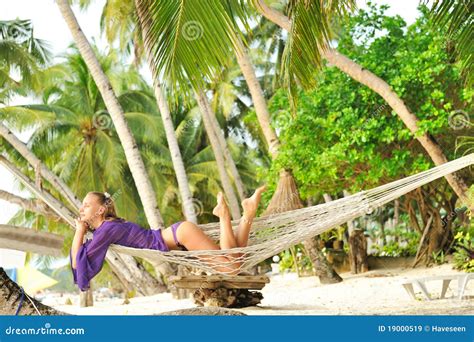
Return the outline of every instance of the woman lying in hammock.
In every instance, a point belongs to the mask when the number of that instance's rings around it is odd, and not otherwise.
[[[153,249],[162,251],[179,250],[211,250],[228,249],[247,246],[251,224],[256,214],[261,194],[266,189],[263,185],[249,198],[242,201],[243,215],[235,235],[232,228],[230,214],[222,192],[217,195],[217,204],[212,213],[220,218],[220,233],[219,246],[194,223],[187,221],[176,222],[168,228],[154,230],[141,228],[138,224],[117,217],[113,200],[108,193],[96,192],[89,192],[84,199],[80,212],[80,218],[76,220],[76,231],[71,248],[70,257],[74,281],[82,291],[88,290],[91,279],[101,270],[108,247],[113,244],[136,248]],[[228,257],[218,256],[210,258],[215,265],[221,263],[228,266],[212,266],[218,271],[225,272],[239,271],[240,262],[228,262],[236,259],[234,254]],[[88,227],[93,230],[93,238],[83,242]]]

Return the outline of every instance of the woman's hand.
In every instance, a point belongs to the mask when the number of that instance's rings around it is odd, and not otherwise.
[[[80,232],[86,233],[88,226],[87,222],[83,221],[82,221],[79,219],[75,219],[76,230]]]
[[[76,269],[76,257],[80,246],[82,246],[85,234],[86,234],[88,226],[87,222],[79,220],[81,219],[79,218],[78,218],[74,220],[75,222],[76,230],[72,244],[71,249],[72,268]]]

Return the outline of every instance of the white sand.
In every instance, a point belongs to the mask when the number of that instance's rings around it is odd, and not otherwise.
[[[457,287],[457,282],[451,282],[445,299],[438,299],[441,288],[441,281],[427,282],[428,289],[435,299],[430,301],[411,299],[400,283],[406,279],[435,275],[462,274],[452,269],[452,265],[446,264],[430,268],[405,268],[374,270],[363,274],[355,275],[348,273],[342,274],[344,281],[340,283],[328,285],[321,285],[316,277],[305,277],[299,278],[293,273],[270,275],[271,281],[262,291],[264,298],[259,306],[240,309],[235,309],[250,315],[389,315],[406,314],[410,315],[449,314],[474,314],[474,279],[469,283],[466,292],[467,298],[460,300],[456,299]],[[123,299],[113,299],[95,300],[93,307],[82,308],[78,306],[79,296],[69,296],[74,305],[63,305],[68,295],[60,298],[44,300],[45,304],[53,306],[59,310],[73,314],[86,315],[147,315],[197,306],[190,299],[174,300],[169,292],[152,296],[131,298],[129,304],[123,304]],[[419,289],[415,287],[419,299],[423,298]]]

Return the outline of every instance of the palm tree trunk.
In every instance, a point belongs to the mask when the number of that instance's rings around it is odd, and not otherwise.
[[[27,252],[36,253],[44,255],[60,256],[62,247],[64,242],[64,237],[58,234],[47,232],[38,231],[30,228],[0,224],[0,248],[12,249]]]
[[[189,183],[182,158],[172,121],[169,108],[159,80],[158,75],[155,71],[153,66],[151,52],[148,39],[147,39],[149,28],[146,22],[142,19],[141,10],[142,8],[136,0],[135,5],[139,23],[142,33],[145,53],[147,58],[149,67],[152,73],[154,87],[154,91],[158,107],[160,111],[163,122],[168,144],[171,154],[173,165],[175,171],[178,184],[183,203],[183,209],[186,219],[195,223],[198,223],[196,213],[194,209],[192,194],[189,187]]]
[[[213,129],[218,138],[218,139],[223,151],[226,164],[230,171],[234,179],[235,187],[236,185],[238,195],[241,201],[245,199],[245,189],[241,178],[234,160],[231,154],[226,141],[225,138],[215,114],[212,109],[209,103],[206,98],[205,103]]]
[[[44,189],[39,189],[33,181],[29,177],[25,175],[8,160],[2,156],[0,156],[0,165],[2,165],[14,176],[23,183],[23,185],[39,199],[45,203],[54,212],[56,216],[61,218],[72,227],[75,227],[74,219],[78,216],[74,212],[65,206]],[[23,143],[16,138],[12,133],[9,137],[11,142],[16,143],[11,145],[16,149],[17,144],[20,144],[26,147]],[[46,168],[47,173],[50,177],[54,178],[58,177]],[[28,154],[36,158],[36,157],[32,152],[27,149]],[[75,210],[79,211],[79,207],[74,207]],[[1,129],[1,123],[0,126],[0,135],[2,134]]]
[[[269,152],[273,159],[275,159],[278,153],[280,143],[274,130],[271,126],[270,114],[264,96],[263,91],[257,78],[249,57],[240,39],[236,39],[235,53],[237,58],[238,63],[248,86],[256,112],[259,123],[268,145]]]
[[[210,107],[206,95],[201,91],[196,92],[196,97],[202,116],[205,128],[214,153],[222,185],[225,193],[229,202],[229,206],[233,220],[240,219],[241,215],[237,197],[233,188],[229,177],[225,168],[224,154],[218,138],[218,133],[214,131],[213,125],[210,118],[211,114],[209,110]]]
[[[36,300],[30,296],[22,295],[20,287],[8,277],[4,269],[0,267],[0,315],[15,315],[19,307],[18,315],[38,315],[38,311],[42,315],[67,315],[66,313],[58,311],[51,307],[47,306]]]
[[[245,48],[240,40],[236,38],[236,55],[238,63],[246,80],[255,108],[259,122],[269,148],[269,152],[273,159],[276,159],[280,146],[280,142],[274,130],[271,126],[271,120],[264,94]],[[281,170],[277,188],[271,200],[264,213],[265,215],[287,211],[302,208],[303,204],[300,198],[296,183],[292,174],[291,170]],[[333,283],[342,281],[342,279],[329,263],[322,252],[319,248],[318,237],[304,241],[303,244],[307,250],[313,263],[316,273],[322,283]]]
[[[158,209],[157,198],[147,173],[137,145],[135,140],[126,121],[123,110],[119,103],[111,85],[91,47],[87,39],[81,29],[69,4],[68,0],[56,0],[57,4],[79,50],[90,71],[93,78],[101,94],[116,129],[119,138],[124,149],[125,155],[144,209],[150,227],[157,228],[164,228],[163,220]]]
[[[82,204],[80,200],[77,197],[63,181],[49,170],[41,161],[41,160],[34,155],[25,144],[18,139],[7,127],[0,122],[0,135],[17,151],[28,161],[30,165],[37,169],[46,180],[68,201],[74,212],[74,217],[77,217],[79,212],[79,208]]]
[[[321,284],[332,284],[344,281],[343,280],[328,262],[326,257],[321,250],[320,245],[320,237],[318,235],[303,242],[303,246],[304,246],[313,264],[315,274],[319,279]]]
[[[440,146],[430,135],[426,133],[420,136],[415,136],[418,129],[418,118],[412,113],[411,113],[403,101],[391,88],[385,81],[332,48],[322,52],[322,56],[329,62],[358,82],[363,84],[381,96],[391,107],[417,139],[426,151],[436,165],[441,165],[448,161]],[[263,0],[256,0],[256,7],[259,13],[277,25],[289,32],[291,29],[291,23],[288,17],[272,9],[265,4]],[[471,202],[466,194],[467,187],[463,180],[453,173],[445,176],[446,179],[459,198],[466,203],[471,210],[474,210],[474,203]]]
[[[13,194],[6,191],[0,190],[0,199],[11,203],[19,206],[25,210],[36,213],[45,217],[50,220],[56,221],[60,221],[67,224],[67,222],[61,218],[58,218],[57,214],[52,210],[48,207],[36,200],[27,199]]]
[[[181,153],[179,147],[168,105],[162,90],[161,86],[155,77],[154,84],[154,91],[158,106],[159,107],[165,130],[168,144],[177,181],[183,204],[183,211],[187,220],[197,224],[198,222],[195,209],[193,203],[193,199],[191,191],[189,187],[189,183]]]
[[[243,183],[236,165],[231,153],[230,152],[224,135],[214,112],[205,94],[204,95],[203,102],[205,106],[208,117],[215,135],[216,135],[223,152],[224,156],[225,162],[231,174],[234,179],[235,186],[237,189],[237,194],[242,202],[245,198],[245,194],[244,183]]]
[[[121,273],[119,276],[130,283],[130,287],[136,286],[138,293],[145,295],[149,295],[165,291],[159,282],[148,273],[132,256],[126,255],[119,255],[118,253],[110,251],[106,257],[107,262],[116,264],[115,270]],[[42,171],[42,176],[49,181],[56,191],[62,194],[63,189],[67,195],[68,193],[70,198],[75,198],[75,196],[68,186],[57,176],[53,173],[29,150],[27,146],[16,137],[10,130],[0,123],[0,135],[8,141],[12,147],[22,155],[30,164],[35,165]],[[78,216],[59,201],[45,191],[38,188],[28,177],[23,174],[11,163],[3,157],[0,156],[0,163],[4,166],[24,184],[36,197],[40,199],[46,204],[60,217],[67,221],[72,228],[74,228],[74,218]],[[79,213],[80,201],[78,205],[74,205],[72,209]],[[134,279],[131,274],[138,275]]]

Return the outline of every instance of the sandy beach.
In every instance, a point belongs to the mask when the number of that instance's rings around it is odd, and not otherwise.
[[[474,314],[474,281],[468,283],[463,301],[456,298],[458,282],[451,282],[445,299],[438,299],[441,288],[441,280],[427,282],[427,287],[434,300],[429,301],[423,298],[421,291],[415,287],[418,300],[413,300],[404,289],[401,284],[404,280],[427,276],[461,274],[452,268],[451,263],[427,268],[394,268],[380,269],[357,275],[342,272],[343,282],[330,285],[321,285],[316,277],[299,277],[294,273],[268,274],[271,280],[262,291],[264,298],[258,306],[241,309],[234,309],[249,315],[455,315],[467,315]],[[123,304],[123,298],[96,298],[93,307],[79,308],[79,295],[64,295],[60,297],[49,296],[42,302],[64,312],[80,315],[151,315],[174,310],[196,307],[192,299],[173,299],[169,292],[152,296],[131,298],[129,304]],[[72,300],[73,305],[64,305],[68,297]]]

